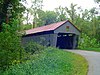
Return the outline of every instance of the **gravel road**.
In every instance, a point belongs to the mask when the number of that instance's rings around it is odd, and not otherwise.
[[[76,53],[81,55],[85,57],[87,60],[89,64],[89,68],[88,75],[100,75],[100,52],[87,51],[79,50],[66,50],[68,51]]]

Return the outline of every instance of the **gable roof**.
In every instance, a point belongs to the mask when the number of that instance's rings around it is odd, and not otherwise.
[[[64,21],[63,21],[51,24],[44,26],[39,27],[28,30],[24,31],[26,32],[26,35],[31,34],[42,32],[47,31],[51,31],[56,29],[61,26],[67,22],[70,22],[79,32],[80,30],[76,27],[68,20]]]

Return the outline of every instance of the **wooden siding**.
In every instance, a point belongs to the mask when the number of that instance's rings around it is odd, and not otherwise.
[[[72,33],[78,35],[80,35],[80,33],[70,22],[66,22],[66,23],[55,30],[54,29],[54,33]],[[66,27],[69,26],[69,31],[67,31]]]
[[[29,42],[32,42],[33,41],[38,43],[44,46],[51,46],[56,47],[56,43],[57,37],[56,39],[57,34],[45,34],[43,35],[35,35],[27,36],[22,38],[22,43],[25,44]]]

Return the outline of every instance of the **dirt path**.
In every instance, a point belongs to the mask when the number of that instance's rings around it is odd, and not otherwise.
[[[77,50],[66,50],[68,51],[76,53],[81,55],[85,57],[87,60],[89,64],[89,68],[88,75],[100,75],[100,52],[87,51]]]

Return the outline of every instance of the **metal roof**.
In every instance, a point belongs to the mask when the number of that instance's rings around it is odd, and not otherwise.
[[[26,35],[31,34],[42,32],[47,31],[55,30],[56,29],[65,23],[69,21],[70,22],[69,20],[65,20],[67,21],[63,21],[51,24],[39,27],[28,30],[24,31],[26,32]],[[72,23],[71,24],[77,29]]]

